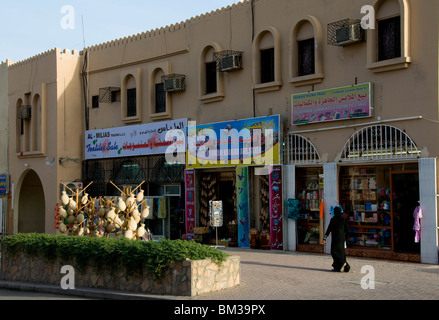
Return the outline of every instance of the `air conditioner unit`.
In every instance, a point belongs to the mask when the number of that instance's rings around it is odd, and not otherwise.
[[[60,196],[62,195],[62,191],[66,191],[67,195],[70,196],[77,195],[73,192],[79,191],[80,193],[84,187],[83,182],[64,182],[60,184]],[[65,187],[66,186],[68,187]]]
[[[185,90],[185,77],[175,77],[173,78],[167,78],[163,80],[164,87],[164,91],[169,92],[181,91]]]
[[[364,31],[361,26],[360,24],[349,24],[351,25],[344,26],[339,28],[335,30],[336,44],[337,45],[341,46],[345,46],[355,44],[363,41],[364,39]]]
[[[24,106],[26,107],[22,107],[20,111],[20,118],[23,119],[30,119],[31,117],[31,107],[29,106]]]
[[[242,68],[242,54],[230,54],[232,55],[227,55],[221,58],[220,65],[220,70],[223,72],[237,70]]]
[[[109,103],[116,102],[120,101],[120,88],[118,87],[107,87],[103,88],[99,88],[99,102],[102,103]]]

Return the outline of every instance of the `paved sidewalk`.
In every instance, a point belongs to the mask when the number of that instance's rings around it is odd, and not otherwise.
[[[332,258],[328,255],[291,252],[279,252],[233,248],[225,248],[224,250],[232,255],[237,255],[241,257],[241,286],[195,297],[160,296],[124,293],[112,291],[76,288],[67,293],[58,286],[51,286],[0,281],[0,288],[28,291],[76,295],[92,299],[136,299],[198,301],[209,300],[282,300],[391,300],[439,300],[439,265],[428,265],[347,257],[352,269],[349,273],[339,273],[331,271]],[[374,275],[375,282],[366,281],[363,285],[375,285],[374,289],[363,289],[362,284],[362,278],[369,279]],[[363,267],[367,268],[362,272]]]

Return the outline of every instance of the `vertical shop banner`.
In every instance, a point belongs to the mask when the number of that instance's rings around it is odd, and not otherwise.
[[[185,170],[185,196],[186,204],[185,202],[186,214],[186,232],[187,240],[191,240],[194,236],[195,218],[195,181],[194,183],[195,175],[195,170]]]
[[[282,182],[282,166],[273,166],[269,177],[270,197],[270,232],[271,250],[283,250],[283,217]]]
[[[0,193],[1,195],[5,195],[9,193],[9,175],[3,174],[1,174],[0,177]]]
[[[238,239],[239,247],[250,248],[249,235],[250,226],[249,211],[249,200],[248,167],[236,167],[236,188],[238,224]]]

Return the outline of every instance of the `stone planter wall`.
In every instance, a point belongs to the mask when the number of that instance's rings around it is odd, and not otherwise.
[[[185,296],[195,296],[233,287],[240,284],[240,257],[231,256],[220,267],[209,259],[192,261],[188,260],[176,263],[167,270],[161,281],[157,281],[145,270],[142,275],[138,274],[126,274],[123,270],[111,274],[103,270],[97,271],[90,267],[82,273],[75,269],[75,287],[106,289],[149,294]],[[3,265],[3,280],[12,281],[21,281],[44,284],[61,285],[61,280],[66,274],[61,274],[61,268],[66,265],[74,265],[70,262],[58,260],[48,261],[38,257],[29,256],[23,253],[15,255],[8,254]]]

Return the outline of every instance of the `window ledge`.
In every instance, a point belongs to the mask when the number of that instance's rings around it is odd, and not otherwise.
[[[203,95],[198,99],[204,103],[209,103],[221,101],[224,99],[224,93],[220,93],[216,92],[217,93],[214,93]]]
[[[255,88],[255,92],[260,93],[280,90],[280,89],[282,85],[282,81],[274,81],[272,82],[259,84],[255,85],[254,90]]]
[[[299,76],[291,78],[290,78],[289,82],[293,84],[297,87],[302,86],[313,84],[317,84],[323,82],[324,76],[324,74],[310,74],[312,75]]]
[[[141,120],[139,116],[135,116],[131,117],[123,117],[122,120],[123,123],[136,123],[141,121]]]
[[[30,152],[20,152],[16,154],[19,159],[30,158],[38,158],[45,157],[46,155],[44,152],[40,151],[34,151]]]
[[[149,115],[150,118],[154,120],[162,120],[171,119],[172,117],[172,116],[171,112],[167,111],[159,113],[153,113]]]
[[[396,58],[377,62],[368,64],[367,65],[366,67],[370,70],[375,73],[385,72],[390,71],[402,69],[405,69],[409,67],[409,65],[412,61],[411,57],[404,57],[400,58]]]

